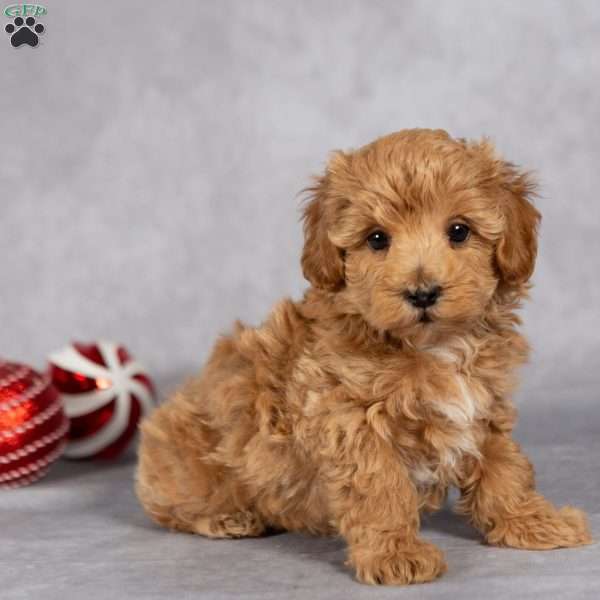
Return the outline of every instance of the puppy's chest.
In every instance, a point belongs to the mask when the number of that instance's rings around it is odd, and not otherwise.
[[[430,369],[403,369],[400,373],[396,372],[392,363],[381,365],[346,360],[336,364],[337,370],[328,365],[336,380],[345,383],[331,388],[322,365],[308,356],[299,361],[294,377],[295,387],[290,397],[297,402],[303,425],[312,437],[327,423],[327,431],[336,430],[340,439],[347,439],[346,429],[361,412],[357,410],[351,413],[348,398],[369,398],[373,390],[390,390],[373,405],[382,411],[382,422],[375,417],[380,414],[372,409],[366,412],[367,419],[377,434],[392,437],[416,486],[421,489],[450,483],[454,481],[465,456],[478,456],[483,422],[489,412],[492,395],[481,380],[466,367],[463,353],[444,348],[429,350],[426,358]],[[320,436],[329,441],[330,436]]]
[[[463,366],[459,355],[447,349],[438,349],[433,352],[440,369],[433,369],[432,378],[438,377],[439,381],[434,381],[421,391],[420,399],[424,425],[419,434],[418,443],[414,451],[408,452],[409,468],[413,481],[418,488],[423,489],[455,482],[460,473],[461,466],[466,456],[478,457],[484,429],[483,424],[489,413],[492,400],[492,395],[483,382]]]

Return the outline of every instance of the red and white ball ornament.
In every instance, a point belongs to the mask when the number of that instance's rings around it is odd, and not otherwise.
[[[120,454],[134,437],[139,420],[151,410],[154,404],[155,394],[153,385],[143,366],[131,357],[123,346],[109,341],[99,341],[87,344],[74,343],[51,354],[49,358],[52,381],[62,395],[66,414],[71,420],[65,457],[74,459],[97,458],[113,458]]]
[[[43,375],[25,365],[0,361],[0,489],[14,488],[29,484],[43,476],[48,470],[50,466],[62,453],[65,446],[69,423],[64,413],[60,396],[47,375]]]

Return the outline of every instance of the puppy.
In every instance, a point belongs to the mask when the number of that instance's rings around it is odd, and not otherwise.
[[[404,584],[431,581],[447,569],[441,551],[419,536],[419,512],[440,508],[450,485],[461,490],[458,506],[490,544],[539,550],[582,545],[591,542],[585,515],[575,507],[556,508],[535,490],[533,468],[511,436],[516,414],[510,398],[516,384],[515,371],[527,358],[528,344],[518,330],[517,308],[525,297],[534,266],[539,214],[530,201],[535,189],[529,177],[498,157],[489,143],[452,139],[445,131],[407,130],[384,137],[354,152],[334,152],[323,176],[316,180],[304,213],[303,271],[311,286],[301,301],[282,300],[262,327],[250,328],[238,323],[231,335],[221,338],[200,375],[186,384],[143,424],[136,487],[140,502],[150,517],[164,526],[215,538],[257,536],[269,528],[344,536],[348,546],[348,560],[360,581],[373,584]]]

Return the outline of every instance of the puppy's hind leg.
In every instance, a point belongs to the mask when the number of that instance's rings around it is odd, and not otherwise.
[[[263,534],[265,530],[265,526],[260,516],[252,511],[246,510],[227,514],[214,515],[206,517],[199,517],[194,522],[194,532],[207,537],[218,538],[226,538],[257,537]]]
[[[156,522],[168,528],[203,535],[211,538],[257,536],[263,533],[265,526],[261,518],[245,502],[243,490],[237,485],[227,468],[202,461],[202,456],[207,455],[215,444],[214,434],[207,428],[202,426],[176,402],[169,402],[156,410],[142,425],[138,468],[136,476],[136,493],[146,513]]]

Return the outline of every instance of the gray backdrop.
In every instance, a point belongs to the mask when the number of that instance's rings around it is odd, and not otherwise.
[[[519,437],[538,461],[544,491],[558,501],[576,501],[597,513],[599,500],[600,270],[600,6],[597,2],[537,1],[256,2],[84,2],[48,0],[44,34],[39,48],[13,48],[1,31],[0,105],[3,119],[0,152],[0,356],[43,366],[48,353],[72,339],[110,338],[124,342],[151,369],[162,393],[201,364],[214,340],[237,317],[257,324],[281,295],[299,296],[305,286],[299,266],[301,235],[297,194],[322,167],[330,149],[360,146],[375,137],[406,127],[440,127],[459,137],[491,136],[507,158],[537,171],[541,184],[542,238],[532,300],[523,313],[535,352],[517,400],[524,414]],[[36,507],[47,506],[45,494],[66,501],[85,477],[70,477],[72,467],[62,465],[43,483],[0,499],[0,518],[28,522],[35,515],[53,531]],[[114,525],[140,530],[140,552],[163,539],[139,514],[128,486],[132,464],[121,465],[122,517]],[[240,546],[220,546],[210,587],[196,563],[188,563],[200,581],[187,591],[219,593],[219,568],[229,570],[222,555]],[[552,582],[565,559],[535,555],[533,581]],[[587,576],[600,575],[598,550],[588,548],[569,555]],[[37,534],[31,531],[31,546],[23,545],[21,531],[14,530],[13,568],[32,559]],[[287,576],[296,582],[304,564],[294,555],[295,535],[286,540]],[[355,591],[349,576],[332,567],[321,575]],[[465,585],[470,576],[451,563],[454,586]],[[55,571],[64,568],[64,556],[53,551]],[[203,540],[176,542],[213,551]],[[498,592],[515,571],[509,563]],[[305,554],[323,547],[302,541]],[[52,584],[40,574],[37,591]],[[486,573],[494,573],[495,558],[488,560]],[[15,583],[15,598],[28,595]],[[108,527],[99,512],[97,530]],[[469,540],[474,557],[483,550]],[[589,581],[573,572],[579,586]],[[254,552],[269,552],[258,541]],[[570,590],[562,578],[556,589]]]

